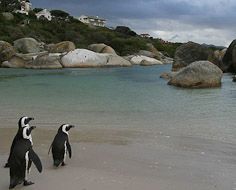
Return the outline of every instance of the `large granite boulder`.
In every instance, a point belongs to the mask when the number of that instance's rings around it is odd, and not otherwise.
[[[153,52],[145,50],[140,50],[138,53],[138,55],[144,56],[152,58],[155,58],[156,56]]]
[[[123,58],[117,55],[111,54],[106,54],[107,59],[107,63],[103,66],[107,67],[105,66],[110,67],[128,67],[133,65],[130,62]]]
[[[178,87],[189,88],[204,88],[217,87],[221,86],[221,80],[223,73],[219,67],[208,61],[197,61],[192,63],[186,67],[182,69],[175,75],[174,75],[168,83],[169,85],[173,85]]]
[[[148,51],[146,53],[146,55],[144,54],[143,55],[150,57],[151,57],[150,55],[155,55],[154,56],[153,58],[154,58],[160,61],[164,64],[172,64],[173,62],[173,58],[172,58],[165,52],[163,52],[163,53],[159,51],[155,48],[153,44],[149,43],[146,44],[147,48]],[[149,55],[147,53],[148,52],[151,52],[152,54],[149,53]],[[145,53],[146,52],[141,52],[144,53]]]
[[[226,72],[227,68],[224,64],[223,62],[223,58],[227,50],[228,49],[224,49],[222,50],[216,50],[209,55],[208,60],[209,61],[213,63],[219,67],[223,72]]]
[[[76,50],[70,52],[61,58],[61,62],[64,68],[65,67],[70,67],[74,68],[81,67],[102,67],[127,66],[131,66],[131,63],[128,61],[117,55],[111,54],[107,54],[97,53],[89,50],[83,49],[74,49]]]
[[[29,65],[33,63],[33,61],[38,57],[36,56],[46,55],[49,53],[45,52],[41,52],[39,53],[35,53],[23,54],[17,53],[9,59],[9,60],[2,63],[2,67],[13,68],[25,68],[25,65]]]
[[[103,53],[116,54],[115,50],[111,47],[103,43],[99,43],[101,44],[92,44],[88,46],[88,49],[95,52],[99,53]]]
[[[0,66],[2,61],[3,62],[8,60],[16,53],[14,47],[9,43],[4,41],[0,41]]]
[[[51,53],[60,53],[69,52],[75,50],[75,48],[76,48],[74,43],[70,41],[65,41],[55,44],[51,44],[46,47],[47,50]]]
[[[193,42],[188,42],[178,47],[176,50],[174,58],[174,62],[172,66],[172,71],[177,71],[182,68],[187,66],[193,62],[197,61],[208,60],[208,57],[211,52],[211,50],[204,46]]]
[[[227,72],[236,72],[236,40],[233,40],[227,50],[223,58],[224,70],[222,71]]]
[[[140,65],[145,66],[158,65],[163,64],[162,62],[156,59],[145,56],[136,55],[136,56],[131,57],[130,62],[134,65]]]
[[[15,41],[14,42],[14,46],[16,50],[20,53],[25,53],[23,54],[32,53],[37,53],[41,51],[42,49],[42,43],[40,43],[36,40],[32,38],[22,38],[20,39],[19,39]]]
[[[75,49],[75,50],[70,52],[64,56],[61,59],[63,67],[70,67],[74,68],[81,67],[97,67],[105,65],[107,62],[107,58],[105,55],[96,53],[92,51],[84,49]]]
[[[25,64],[25,60],[20,57],[16,55],[14,56],[10,59],[11,60],[5,61],[3,62],[1,66],[5,68],[24,68]]]
[[[60,56],[57,54],[46,54],[44,55],[39,55],[31,62],[27,64],[25,64],[25,68],[36,69],[61,69],[62,67],[61,63],[60,62]]]
[[[147,47],[147,51],[151,52],[156,56],[152,57],[158,60],[161,60],[163,56],[163,54],[156,49],[152,43],[147,43],[146,45]]]

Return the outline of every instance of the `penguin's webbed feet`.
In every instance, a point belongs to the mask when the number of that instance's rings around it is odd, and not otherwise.
[[[23,185],[26,186],[33,185],[34,183],[33,182],[24,180],[24,181]]]
[[[65,162],[62,162],[61,166],[66,166]]]

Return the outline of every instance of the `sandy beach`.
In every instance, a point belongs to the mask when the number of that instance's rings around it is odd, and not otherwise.
[[[67,189],[74,190],[102,190],[106,189],[117,190],[125,189],[130,190],[179,190],[188,189],[195,190],[236,189],[235,179],[236,173],[236,159],[235,144],[221,142],[193,137],[175,136],[167,134],[124,129],[98,129],[94,130],[90,129],[83,129],[71,131],[70,135],[73,152],[72,159],[67,159],[67,165],[56,169],[52,167],[52,157],[47,155],[48,148],[56,130],[52,129],[38,129],[33,132],[34,148],[40,157],[44,167],[43,173],[39,174],[33,166],[29,180],[35,181],[35,185],[28,187],[19,186],[15,189],[42,190],[42,189],[61,190]],[[10,128],[0,128],[0,148],[1,152],[0,161],[3,167],[7,158],[9,146],[16,129]],[[8,189],[9,181],[9,171],[1,166],[0,173],[0,190]]]

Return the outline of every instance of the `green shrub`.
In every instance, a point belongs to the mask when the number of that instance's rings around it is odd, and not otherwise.
[[[32,37],[40,41],[47,43],[57,43],[66,40],[75,42],[77,48],[87,48],[89,44],[96,43],[104,43],[114,48],[118,54],[123,55],[132,54],[136,53],[140,50],[143,49],[143,50],[147,49],[146,44],[151,43],[160,51],[166,52],[173,57],[176,49],[180,44],[176,43],[172,43],[164,44],[158,39],[152,39],[142,38],[133,34],[133,33],[129,28],[125,27],[118,28],[119,30],[117,31],[106,28],[100,27],[96,28],[92,28],[82,23],[76,19],[72,17],[67,13],[63,11],[57,10],[53,10],[52,12],[55,16],[67,19],[55,19],[52,21],[44,20],[37,20],[33,11],[31,11],[29,17],[23,14],[14,13],[14,20],[10,21],[6,21],[0,14],[0,40],[7,41],[11,43],[15,40],[19,38],[26,37]],[[25,20],[29,20],[29,24],[23,24]]]

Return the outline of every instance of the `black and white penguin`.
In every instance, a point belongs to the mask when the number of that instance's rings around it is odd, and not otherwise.
[[[65,164],[65,163],[67,152],[69,153],[69,158],[71,158],[72,154],[71,146],[69,142],[69,133],[68,133],[70,129],[74,127],[73,125],[66,124],[62,124],[64,125],[61,125],[53,141],[49,150],[49,153],[51,148],[52,150],[52,154],[54,162],[54,166],[58,167],[59,165],[64,166]]]
[[[32,162],[33,162],[40,173],[42,172],[42,165],[40,159],[36,153],[34,151],[32,147],[32,140],[31,131],[35,128],[37,128],[33,126],[31,127],[27,126],[29,127],[25,127],[22,131],[22,138],[17,141],[13,147],[11,156],[9,160],[10,170],[10,184],[9,189],[13,188],[17,185],[23,183],[24,186],[26,186],[34,184],[33,182],[29,181],[28,182],[28,177],[30,170]]]
[[[20,118],[18,122],[18,129],[17,133],[14,138],[10,149],[10,152],[7,162],[4,167],[7,168],[9,167],[9,160],[11,156],[12,152],[13,149],[16,143],[19,139],[22,139],[23,130],[25,127],[29,127],[29,123],[31,120],[35,120],[33,119],[35,118],[29,117],[24,116]]]

